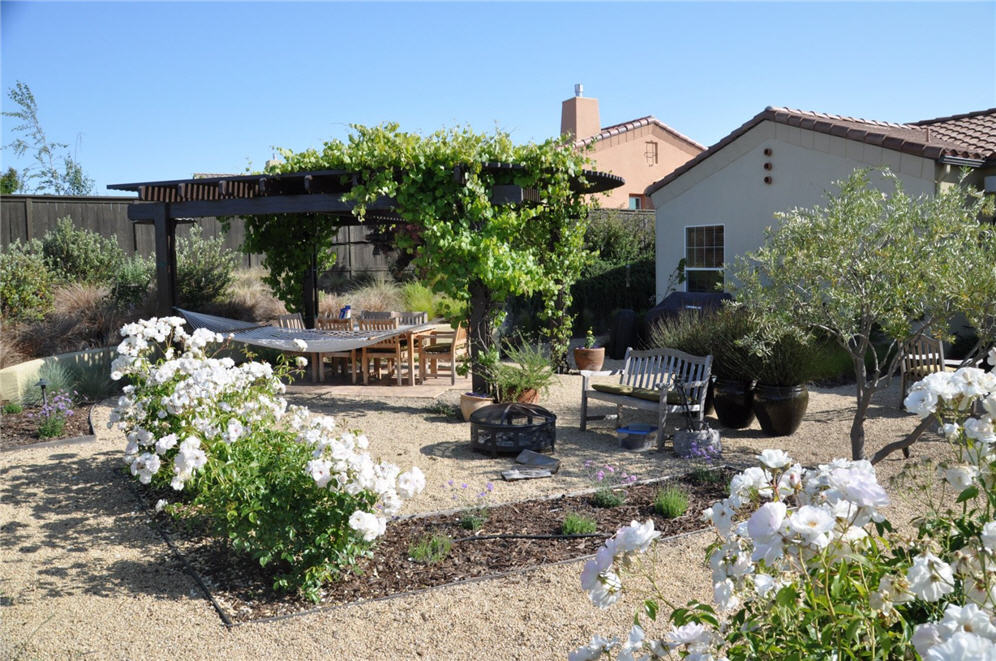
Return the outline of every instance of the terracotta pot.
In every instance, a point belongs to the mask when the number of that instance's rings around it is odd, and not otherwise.
[[[477,410],[485,406],[492,405],[493,401],[490,397],[481,397],[466,393],[461,393],[460,406],[461,412],[465,421],[469,421],[472,413]]]
[[[753,408],[762,429],[769,436],[785,436],[790,435],[796,431],[801,423],[808,406],[808,390],[805,385],[789,386],[775,386],[759,384],[755,388],[753,402]]]
[[[579,370],[589,370],[596,371],[601,370],[605,356],[605,347],[598,347],[596,348],[574,348],[573,353],[575,362]]]
[[[532,404],[539,400],[539,392],[535,389],[527,389],[520,394],[516,400],[519,403],[528,404]]]
[[[714,390],[713,402],[717,419],[722,426],[734,429],[742,429],[750,426],[754,419],[753,401],[754,393],[751,383],[717,379],[714,383]]]

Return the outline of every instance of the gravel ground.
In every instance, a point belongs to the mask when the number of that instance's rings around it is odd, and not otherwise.
[[[107,405],[95,408],[96,442],[81,445],[20,449],[0,454],[0,627],[3,658],[169,658],[173,659],[262,658],[407,659],[411,658],[540,659],[566,658],[567,651],[588,641],[593,633],[621,635],[628,630],[637,600],[634,594],[604,612],[593,607],[579,587],[580,561],[537,569],[521,574],[276,621],[244,625],[228,630],[139,510],[126,481],[118,473],[124,437],[106,429]],[[371,398],[295,395],[292,399],[336,416],[346,427],[362,429],[370,437],[373,454],[403,466],[418,465],[427,475],[428,491],[408,505],[407,513],[453,507],[444,485],[451,479],[477,486],[494,481],[496,502],[505,502],[589,488],[582,463],[589,459],[614,464],[646,479],[683,471],[689,465],[669,452],[633,453],[619,450],[611,422],[595,422],[586,434],[578,431],[580,376],[566,376],[541,403],[558,415],[557,456],[564,462],[554,479],[501,483],[497,473],[511,464],[510,458],[492,458],[468,450],[469,426],[428,411],[433,398]],[[849,455],[848,431],[853,409],[853,386],[813,390],[806,419],[797,433],[788,438],[766,439],[757,426],[741,431],[723,430],[726,463],[747,463],[764,447],[782,447],[805,465]],[[668,598],[679,605],[694,597],[708,602],[711,590],[702,557],[712,535],[702,533],[659,545],[656,572]],[[866,427],[870,451],[901,437],[916,425],[916,418],[895,409],[898,393],[895,384],[872,409]],[[922,497],[888,487],[895,500],[889,515],[895,523],[908,521],[922,506]],[[906,464],[898,452],[877,467],[883,484]],[[930,439],[915,446],[914,459],[940,456],[944,444]],[[653,421],[636,412],[626,412],[626,421]],[[460,393],[452,390],[439,399],[454,404]]]

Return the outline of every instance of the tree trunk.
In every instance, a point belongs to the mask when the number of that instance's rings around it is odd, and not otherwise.
[[[473,391],[477,393],[486,393],[490,391],[486,375],[481,370],[479,366],[480,357],[495,345],[494,330],[492,324],[494,303],[490,292],[482,281],[477,280],[470,282],[470,308],[468,332],[470,345]]]
[[[857,406],[850,430],[850,440],[853,460],[864,459],[865,436],[864,424],[872,395],[875,389],[870,387],[867,381],[867,374],[863,356],[853,357],[853,361],[857,383]]]

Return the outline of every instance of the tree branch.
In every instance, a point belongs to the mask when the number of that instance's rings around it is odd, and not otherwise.
[[[922,420],[918,426],[903,439],[888,444],[877,451],[870,461],[873,465],[879,462],[895,451],[906,449],[915,443],[932,424],[937,423],[932,416]]]

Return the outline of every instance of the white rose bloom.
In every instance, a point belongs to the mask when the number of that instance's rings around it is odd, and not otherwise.
[[[597,661],[603,654],[603,652],[609,651],[618,646],[618,639],[609,640],[595,634],[589,644],[576,649],[570,652],[568,656],[568,661]]]
[[[981,536],[983,545],[987,550],[996,551],[996,521],[990,521],[984,525],[981,532]]]
[[[936,393],[932,391],[924,389],[916,389],[915,383],[904,401],[904,406],[906,410],[916,414],[923,419],[935,412],[938,402],[938,397]]]
[[[308,363],[308,359],[303,356],[297,356],[295,359],[295,363],[297,367],[302,368],[306,367]]]
[[[735,596],[733,583],[729,578],[714,584],[714,600],[721,609],[726,610],[735,610],[739,605],[739,599]]]
[[[938,431],[949,441],[955,440],[962,428],[956,423],[945,423]]]
[[[410,471],[401,474],[398,478],[397,482],[399,495],[403,498],[410,499],[424,490],[426,483],[425,477],[421,470],[417,467],[413,467]]]
[[[974,604],[969,604],[963,607],[950,603],[946,608],[941,623],[953,631],[962,630],[974,633],[990,640],[996,640],[996,628],[993,624],[991,614]]]
[[[168,503],[168,501],[164,499],[159,499],[155,505],[155,512],[158,513],[162,511]]]
[[[923,657],[927,661],[960,661],[964,660],[983,661],[996,661],[996,649],[993,642],[981,636],[965,631],[957,631],[946,640],[930,648]]]
[[[631,553],[635,552],[644,553],[648,550],[651,543],[660,536],[660,533],[654,530],[653,520],[649,519],[643,525],[634,520],[630,525],[619,529],[615,536],[617,540],[617,549],[623,553]]]
[[[306,466],[306,470],[311,476],[319,488],[325,488],[328,483],[331,479],[331,462],[323,459],[316,459],[308,462]]]
[[[754,588],[758,595],[762,598],[766,597],[769,592],[775,587],[775,583],[774,578],[770,575],[761,573],[754,576]]]
[[[947,635],[948,631],[937,622],[922,624],[915,627],[911,642],[918,653],[924,658],[928,650],[942,641],[942,634]]]
[[[991,418],[987,416],[979,418],[969,418],[964,421],[965,436],[986,443],[996,443],[996,431],[994,431],[993,422]]]
[[[139,481],[143,484],[149,484],[153,475],[158,471],[161,465],[161,461],[158,455],[146,452],[139,455],[131,464],[130,468],[131,474],[139,477]]]
[[[835,519],[826,508],[804,505],[794,512],[789,519],[790,529],[801,536],[806,542],[811,542],[831,531],[835,523]]]
[[[304,339],[294,338],[293,343],[298,350],[302,351],[306,351],[308,347],[307,343]]]
[[[621,597],[622,591],[622,584],[618,574],[609,570],[598,575],[596,580],[587,591],[591,600],[598,608],[602,609],[606,608],[614,603]]]
[[[914,558],[913,564],[908,570],[906,576],[909,583],[909,591],[917,597],[929,602],[937,601],[946,594],[950,594],[954,589],[954,578],[952,570],[949,565],[933,554],[926,552]]]
[[[349,520],[349,526],[354,530],[361,534],[363,540],[368,542],[372,541],[381,535],[386,531],[386,523],[384,519],[373,514],[359,510],[354,511]]]
[[[169,434],[157,440],[155,447],[158,454],[165,454],[168,450],[173,448],[177,443],[177,438],[176,434]]]
[[[938,469],[943,471],[943,477],[952,487],[956,491],[960,492],[972,485],[979,472],[976,467],[968,465],[956,465],[943,469]]]
[[[779,449],[765,449],[757,457],[760,463],[771,469],[779,469],[791,464],[791,459],[787,453]]]
[[[996,345],[988,351],[988,362],[991,366],[996,367]]]
[[[692,622],[676,628],[665,636],[665,641],[669,648],[674,648],[686,645],[690,645],[709,644],[712,639],[712,630],[703,624]]]

